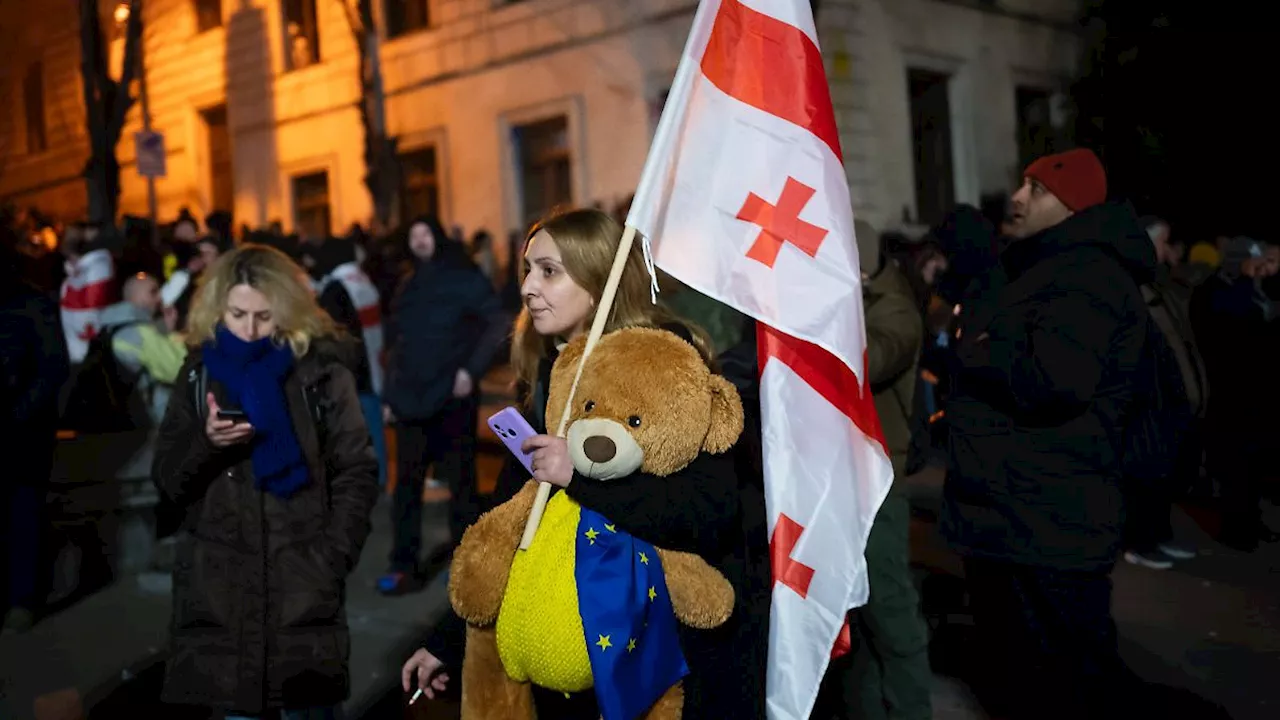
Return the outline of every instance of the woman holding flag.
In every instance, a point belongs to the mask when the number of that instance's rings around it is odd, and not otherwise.
[[[565,440],[546,434],[545,411],[551,368],[561,346],[589,329],[622,235],[622,228],[605,212],[578,209],[536,224],[527,240],[522,288],[524,307],[516,323],[511,355],[526,415],[534,428],[544,433],[530,440],[537,480],[548,482],[586,508],[606,515],[627,533],[667,548],[699,554],[724,574],[736,591],[735,613],[725,625],[713,631],[680,630],[680,644],[691,674],[684,679],[685,698],[684,717],[763,718],[769,586],[766,541],[761,523],[758,535],[746,532],[747,518],[764,515],[762,493],[742,486],[760,484],[736,472],[734,453],[701,458],[683,471],[665,478],[638,473],[605,483],[575,475]],[[652,303],[642,252],[637,244],[630,253],[605,332],[633,326],[661,327],[685,338],[714,366],[702,332]],[[401,678],[406,692],[415,684],[429,696],[445,688],[448,670],[461,667],[463,624],[450,613],[437,636],[405,664]],[[538,717],[599,718],[595,695],[589,692],[567,697],[535,688]],[[514,495],[527,479],[527,473],[513,460],[500,477],[495,502],[502,502]]]

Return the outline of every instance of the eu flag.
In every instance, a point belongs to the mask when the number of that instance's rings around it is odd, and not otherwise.
[[[663,693],[688,674],[688,668],[679,646],[676,621],[656,548],[617,529],[600,514],[581,507],[576,546],[575,573],[580,613],[584,628],[596,696],[603,720],[634,720],[651,707]]]

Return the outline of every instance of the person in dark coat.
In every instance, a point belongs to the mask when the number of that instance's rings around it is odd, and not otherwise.
[[[912,509],[903,485],[912,438],[912,411],[918,379],[918,363],[924,332],[916,291],[897,263],[883,254],[879,233],[863,219],[854,220],[861,269],[866,335],[866,381],[871,389],[886,448],[894,470],[894,484],[877,511],[864,551],[870,592],[867,603],[847,615],[851,630],[859,640],[847,655],[831,660],[813,712],[818,717],[909,720],[932,719],[931,691],[933,680],[928,654],[928,630],[920,611],[920,598],[912,578],[909,536]]]
[[[1133,398],[1136,369],[1142,356],[1148,313],[1138,287],[1154,277],[1154,247],[1129,206],[1106,203],[1106,174],[1093,152],[1080,149],[1039,159],[1027,168],[1023,185],[1013,197],[1013,217],[1019,238],[1003,252],[987,283],[990,299],[962,312],[957,354],[959,365],[947,407],[950,467],[945,484],[941,530],[948,543],[963,556],[975,621],[987,651],[985,699],[1010,718],[1107,718],[1122,702],[1130,676],[1119,659],[1110,607],[1110,574],[1121,547],[1122,501],[1120,450]]]
[[[377,468],[352,377],[331,340],[340,332],[316,305],[301,269],[275,249],[249,244],[223,257],[210,269],[192,306],[188,339],[191,350],[172,395],[157,443],[153,481],[181,520],[175,565],[171,643],[162,695],[164,702],[217,709],[231,718],[270,716],[334,718],[349,693],[350,638],[345,615],[346,581],[371,530],[370,513],[378,495]],[[223,419],[221,411],[241,410],[239,419]]]
[[[387,452],[381,400],[383,332],[381,317],[381,299],[372,283],[359,267],[357,260],[357,243],[349,238],[327,238],[323,242],[309,244],[304,250],[304,260],[318,293],[318,303],[346,332],[352,346],[350,370],[353,374],[380,467],[379,484],[385,487],[387,476]]]
[[[355,261],[354,245],[345,239],[337,238],[327,238],[322,242],[309,244],[303,251],[304,264],[317,292],[317,303],[345,332],[344,340],[353,344],[355,352],[348,353],[352,363],[349,369],[353,374],[359,395],[372,394],[372,375],[369,357],[363,346],[364,331],[359,312],[350,294],[341,282],[333,281],[330,275],[338,266]]]
[[[388,359],[385,398],[386,420],[395,424],[398,462],[392,509],[394,540],[388,572],[379,580],[379,590],[385,594],[400,594],[416,587],[422,532],[422,498],[427,468],[451,460],[450,530],[453,544],[461,540],[462,533],[480,514],[480,501],[475,476],[475,443],[479,401],[479,386],[507,332],[507,322],[491,284],[469,258],[464,247],[448,238],[436,218],[423,216],[409,225],[408,244],[413,261],[409,274],[402,281],[385,326]]]
[[[54,455],[58,425],[58,399],[70,369],[56,300],[24,282],[20,269],[20,256],[16,248],[18,239],[8,226],[0,226],[0,409],[0,456],[6,458],[6,468],[0,489],[0,535],[4,550],[0,558],[7,570],[5,586],[8,596],[0,595],[5,607],[3,633],[26,631],[33,624],[40,609],[42,553],[46,505],[45,498]]]
[[[1218,540],[1241,551],[1253,551],[1261,541],[1274,542],[1278,535],[1262,523],[1260,503],[1263,467],[1274,437],[1268,434],[1267,421],[1259,419],[1259,409],[1265,409],[1266,386],[1273,381],[1275,358],[1269,351],[1276,347],[1270,334],[1275,332],[1271,301],[1261,287],[1269,271],[1262,243],[1247,237],[1235,237],[1226,244],[1221,269],[1194,290],[1190,308],[1191,322],[1202,352],[1213,394],[1209,402],[1207,424],[1210,437],[1209,468],[1221,485],[1223,518]]]
[[[724,353],[726,376],[742,393],[747,426],[733,452],[719,456],[704,455],[680,472],[665,478],[639,473],[605,483],[580,476],[570,470],[549,480],[581,505],[606,515],[629,534],[670,549],[698,554],[723,573],[735,589],[735,610],[727,624],[710,632],[680,628],[681,647],[692,673],[686,679],[683,718],[763,718],[771,582],[765,514],[754,324],[747,325],[739,343]],[[525,258],[525,309],[518,321],[512,352],[527,420],[540,433],[557,431],[545,426],[545,410],[551,369],[558,354],[558,345],[588,330],[597,300],[601,295],[623,229],[606,213],[596,210],[579,210],[551,219],[533,231]],[[651,302],[641,249],[637,245],[628,261],[607,331],[632,326],[658,327],[676,333],[709,357],[705,335]],[[417,685],[433,695],[447,686],[447,677],[461,667],[465,624],[450,612],[436,634],[404,665],[402,681],[407,692]],[[593,692],[565,696],[534,687],[538,716],[570,720],[600,717]],[[499,503],[513,496],[529,478],[518,462],[510,461],[501,476],[494,500]],[[559,462],[545,452],[537,467]],[[545,447],[554,439],[544,435],[534,442]]]
[[[1155,478],[1150,473],[1130,474],[1127,485],[1125,534],[1127,547],[1124,557],[1127,562],[1157,570],[1171,568],[1176,560],[1186,560],[1196,556],[1196,551],[1175,541],[1170,516],[1174,498],[1191,488],[1200,475],[1202,450],[1198,423],[1208,406],[1209,389],[1203,358],[1196,343],[1187,308],[1173,279],[1171,270],[1174,259],[1168,241],[1169,225],[1158,218],[1143,218],[1143,224],[1152,240],[1158,261],[1155,280],[1140,287],[1154,326],[1158,329],[1178,370],[1176,383],[1172,378],[1163,378],[1167,386],[1159,390],[1186,404],[1179,403],[1178,442],[1170,474],[1159,473]],[[1153,381],[1161,381],[1160,373],[1154,373]]]

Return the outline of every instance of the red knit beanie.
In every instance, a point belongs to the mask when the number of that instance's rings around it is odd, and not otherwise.
[[[1105,172],[1099,159],[1090,149],[1078,148],[1061,153],[1045,156],[1034,161],[1025,169],[1024,176],[1035,180],[1051,192],[1067,207],[1075,213],[1105,201],[1107,193],[1107,184]]]

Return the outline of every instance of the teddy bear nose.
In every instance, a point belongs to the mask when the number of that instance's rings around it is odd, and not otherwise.
[[[587,458],[594,463],[605,463],[610,461],[615,457],[617,450],[615,443],[609,437],[602,435],[595,435],[585,439],[583,446],[583,451]]]

